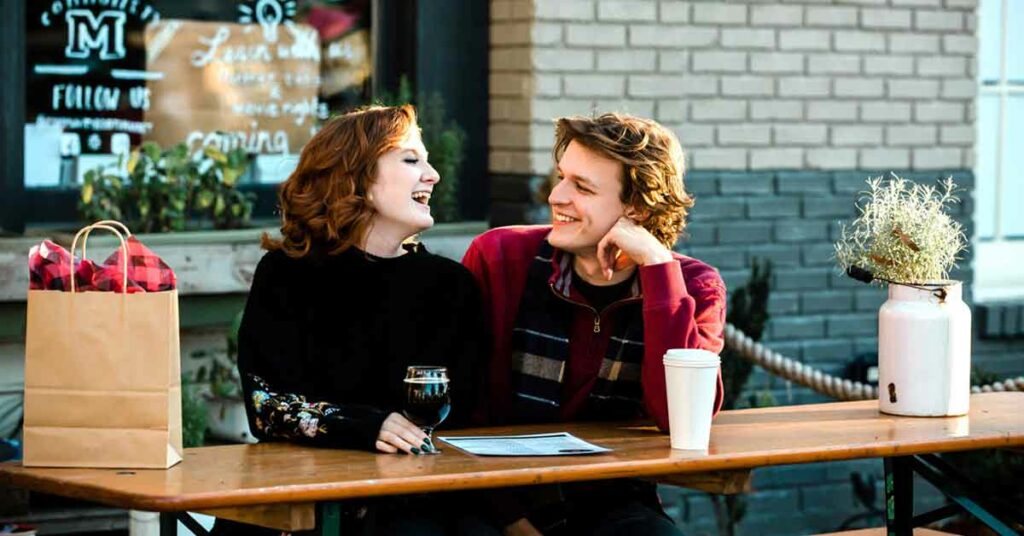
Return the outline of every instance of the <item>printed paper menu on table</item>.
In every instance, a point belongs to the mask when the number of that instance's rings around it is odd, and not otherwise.
[[[558,433],[504,436],[474,436],[452,437],[443,436],[438,438],[449,444],[468,453],[481,456],[558,456],[592,454],[611,452],[611,450],[585,441],[566,432]]]

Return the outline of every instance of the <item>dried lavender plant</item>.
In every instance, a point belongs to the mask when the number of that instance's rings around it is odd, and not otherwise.
[[[843,271],[855,266],[870,270],[875,277],[903,283],[934,283],[945,280],[966,246],[966,239],[961,225],[945,213],[946,206],[960,202],[954,194],[956,187],[951,178],[942,181],[940,188],[912,183],[893,174],[890,179],[876,178],[868,179],[869,190],[861,193],[857,203],[859,215],[850,225],[843,225],[840,239],[835,244],[835,258]]]

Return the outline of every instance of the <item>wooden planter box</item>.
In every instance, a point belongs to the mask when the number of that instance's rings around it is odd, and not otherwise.
[[[219,231],[203,231],[136,235],[138,239],[164,259],[176,272],[180,296],[247,293],[257,263],[264,253],[258,242],[263,232],[277,233],[277,228],[254,228],[250,229]],[[27,257],[30,247],[47,237],[20,237],[0,240],[0,302],[22,302],[26,299],[28,283]],[[487,229],[485,221],[447,224],[439,224],[422,235],[421,240],[431,252],[459,260],[473,238]],[[90,258],[106,258],[117,246],[117,239],[105,233],[96,233],[89,238]],[[69,248],[74,235],[71,233],[55,233],[49,237],[59,244]]]

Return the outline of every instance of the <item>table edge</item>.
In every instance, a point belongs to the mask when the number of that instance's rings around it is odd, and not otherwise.
[[[537,475],[535,468],[502,470],[454,475],[430,475],[345,483],[328,483],[283,486],[279,488],[182,495],[143,495],[89,486],[66,488],[55,482],[32,475],[10,470],[11,465],[0,464],[0,484],[89,501],[127,509],[165,512],[284,503],[316,502],[432,492],[436,493],[618,478],[638,478],[672,474],[693,474],[784,465],[948,452],[994,448],[1024,446],[1024,436],[1014,437],[1007,434],[963,441],[954,444],[930,442],[907,444],[844,446],[827,449],[813,448],[796,449],[780,454],[754,453],[737,457],[710,461],[702,458],[683,458],[672,460],[619,461],[554,468]],[[594,478],[595,468],[607,471],[599,478]]]

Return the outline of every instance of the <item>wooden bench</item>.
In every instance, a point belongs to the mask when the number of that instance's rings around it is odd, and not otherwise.
[[[875,528],[861,529],[823,534],[817,536],[886,536],[886,529],[882,527]],[[914,528],[913,533],[914,536],[956,536],[954,534],[926,528]]]

